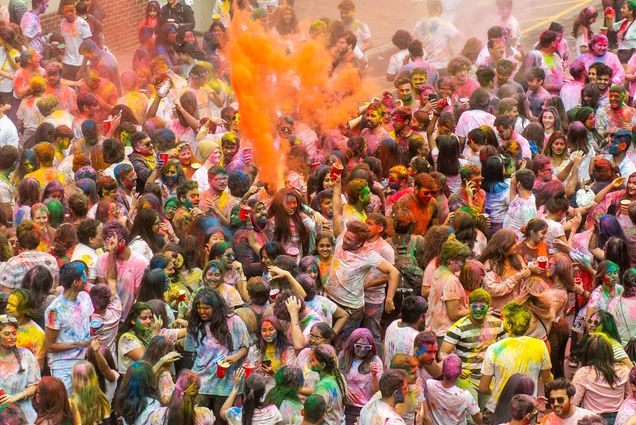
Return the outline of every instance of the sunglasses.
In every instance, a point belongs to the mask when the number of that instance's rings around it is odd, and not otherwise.
[[[489,306],[490,305],[484,304],[470,304],[470,308],[473,310],[488,310]]]
[[[548,400],[550,404],[554,404],[555,402],[559,404],[563,404],[565,400],[565,398],[563,397],[549,397]]]
[[[354,344],[354,348],[359,350],[366,351],[370,351],[372,348],[372,346],[368,344]]]
[[[600,320],[596,319],[588,319],[587,323],[593,325],[598,325],[600,324]]]
[[[17,319],[11,316],[9,316],[5,314],[6,315],[0,315],[0,324],[13,324],[17,325]]]

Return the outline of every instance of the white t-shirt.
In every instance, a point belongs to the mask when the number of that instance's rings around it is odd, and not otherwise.
[[[549,249],[548,250],[550,254],[554,254],[560,251],[554,248],[554,241],[565,235],[565,233],[562,224],[553,220],[546,218],[545,220],[548,226],[545,240],[548,245]]]
[[[545,425],[577,425],[578,421],[586,416],[595,415],[595,413],[589,410],[579,407],[575,406],[571,406],[571,409],[574,409],[574,414],[566,419],[558,417],[554,412],[549,413],[541,422]]]
[[[62,19],[60,27],[61,29],[61,33],[64,39],[66,48],[63,60],[64,64],[75,66],[80,66],[83,61],[83,57],[79,52],[79,47],[84,40],[91,37],[92,35],[89,24],[83,19],[77,16],[74,22],[69,23],[66,19]]]
[[[496,116],[481,110],[470,110],[462,113],[457,124],[455,134],[460,137],[466,137],[470,131],[482,125],[486,125],[493,127]]]
[[[480,411],[479,407],[469,392],[456,386],[445,388],[441,381],[430,379],[426,381],[426,397],[429,402],[430,412],[433,417],[433,422],[438,424],[451,423],[459,425],[466,425],[466,414],[474,415]]]
[[[403,418],[396,412],[395,408],[386,403],[381,399],[376,399],[370,401],[364,405],[360,412],[360,416],[358,421],[358,425],[405,425]]]
[[[0,119],[0,146],[11,145],[17,148],[19,145],[19,138],[17,129],[14,123],[4,114]]]
[[[78,243],[75,248],[71,257],[71,261],[82,260],[88,267],[88,279],[94,281],[96,278],[96,265],[98,254],[93,248],[82,243]]]
[[[440,17],[431,17],[420,21],[416,24],[412,36],[422,42],[426,55],[426,61],[431,65],[437,68],[446,68],[450,59],[449,46],[453,38],[460,34],[459,30],[452,24]]]
[[[404,49],[394,54],[390,57],[388,66],[387,70],[387,74],[393,75],[397,75],[404,63],[404,59],[409,55],[408,49]]]
[[[412,356],[414,352],[414,341],[419,331],[408,326],[398,326],[402,319],[399,319],[392,322],[388,327],[385,334],[383,359],[385,366],[388,367],[393,356],[398,353],[404,353]]]

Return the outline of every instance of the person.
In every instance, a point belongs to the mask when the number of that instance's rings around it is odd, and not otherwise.
[[[76,363],[73,368],[72,375],[72,395],[70,401],[73,410],[75,410],[83,425],[99,425],[110,419],[110,403],[106,396],[99,387],[96,371],[92,364],[87,361],[83,360]]]
[[[575,53],[577,57],[583,53],[587,52],[589,49],[589,42],[593,35],[592,25],[596,20],[599,14],[593,6],[588,6],[580,11],[578,16],[575,21],[573,27],[573,32],[572,34],[575,39]]]
[[[396,405],[404,402],[406,393],[408,388],[406,371],[399,369],[388,369],[382,374],[379,383],[381,397],[371,400],[364,405],[360,412],[359,425],[373,425],[378,423],[396,425],[406,425],[405,420],[396,412]]]
[[[389,313],[395,310],[394,297],[398,283],[399,273],[396,268],[378,254],[367,248],[366,243],[372,235],[367,224],[354,220],[347,223],[346,230],[336,247],[328,282],[326,286],[326,292],[332,300],[349,314],[349,318],[340,335],[342,341],[349,337],[352,331],[359,326],[363,317],[364,303],[364,282],[371,269],[375,268],[383,273],[388,274],[389,280],[385,302],[385,311]]]
[[[145,361],[135,361],[127,369],[113,403],[115,413],[124,419],[126,424],[139,425],[147,424],[150,416],[156,417],[165,413],[166,409],[161,407],[157,393],[157,380],[152,368],[151,364]]]
[[[307,397],[303,406],[304,416],[301,425],[317,425],[321,424],[323,420],[327,410],[327,405],[323,397],[316,395],[311,395]]]
[[[60,31],[64,39],[65,46],[63,64],[63,72],[62,77],[68,80],[76,81],[83,61],[82,57],[79,51],[79,47],[84,40],[89,39],[92,35],[89,24],[83,19],[77,16],[74,0],[64,0],[60,3],[63,18],[60,25]]]
[[[583,62],[588,70],[588,75],[592,64],[599,62],[607,66],[611,69],[612,73],[610,77],[612,84],[620,85],[624,84],[625,74],[624,68],[616,54],[608,50],[609,44],[607,36],[603,34],[594,34],[589,41],[589,51],[581,54],[577,59]]]
[[[16,345],[21,348],[25,348],[32,352],[38,361],[40,367],[43,367],[46,354],[44,347],[44,330],[33,320],[32,316],[35,316],[36,311],[33,307],[34,303],[33,296],[30,291],[23,288],[18,288],[13,291],[7,299],[6,311],[8,315],[14,318],[18,321],[18,335]]]
[[[295,354],[293,348],[287,341],[283,326],[276,316],[269,315],[262,317],[258,324],[259,331],[256,343],[250,347],[246,361],[255,365],[258,369],[260,373],[269,378],[275,375],[280,368],[295,363]],[[268,386],[270,386],[272,379],[268,379]]]
[[[374,340],[370,331],[364,328],[359,328],[354,331],[344,344],[338,360],[339,366],[348,386],[347,397],[345,405],[345,421],[347,425],[354,425],[360,416],[360,411],[363,407],[379,389],[379,380],[383,365],[376,352],[377,351]]]
[[[283,419],[283,422],[287,424],[300,425],[302,418],[303,403],[300,398],[299,391],[303,388],[304,382],[303,372],[301,368],[294,366],[282,366],[276,373],[274,377],[276,382],[275,386],[268,391],[264,402],[274,404],[279,410]]]
[[[456,240],[455,236],[451,235],[442,245],[440,255],[441,265],[433,274],[430,293],[428,298],[430,307],[426,313],[426,330],[432,332],[437,336],[439,346],[443,340],[446,333],[452,324],[469,313],[466,294],[456,274],[461,270],[466,259],[472,255],[472,251],[464,244]]]
[[[18,328],[17,320],[13,317],[5,315],[0,315],[0,367],[3,372],[0,378],[0,385],[5,392],[0,398],[0,407],[15,403],[23,411],[30,424],[35,420],[36,414],[29,399],[35,395],[40,375],[40,368],[34,355],[28,349],[16,347]]]
[[[193,300],[192,318],[188,323],[188,329],[184,345],[185,352],[196,354],[192,370],[199,375],[201,382],[199,393],[203,400],[202,404],[211,409],[218,419],[224,402],[232,391],[233,384],[232,379],[234,372],[240,368],[250,345],[250,337],[244,322],[236,315],[232,314],[228,316],[228,307],[217,290],[209,288],[202,288]],[[220,358],[224,361],[228,368],[221,379],[216,377]]]
[[[549,403],[553,411],[543,416],[540,423],[542,425],[565,424],[563,425],[577,424],[580,418],[595,414],[589,410],[576,406],[572,404],[572,399],[576,392],[576,388],[569,381],[564,378],[557,378],[545,384],[545,392]]]
[[[244,369],[240,369],[234,373],[233,380],[234,384],[230,393],[220,410],[220,419],[232,425],[237,425],[247,423],[251,423],[254,425],[274,425],[282,422],[282,416],[278,408],[273,404],[262,401],[265,394],[265,380],[262,375],[255,373],[251,374],[246,380]],[[242,383],[244,383],[243,391],[245,395],[242,407],[232,407],[235,399],[239,392]]]
[[[428,304],[425,298],[416,295],[404,298],[401,308],[400,313],[401,318],[394,321],[386,328],[383,353],[384,364],[390,364],[391,360],[395,354],[400,353],[413,354],[414,347],[413,343],[418,333],[420,328],[425,321],[428,309]]]
[[[439,211],[437,203],[433,197],[434,192],[438,190],[437,182],[428,174],[420,173],[414,177],[414,189],[412,193],[403,196],[393,205],[393,210],[408,209],[413,215],[415,219],[415,226],[412,232],[415,235],[424,235],[430,226],[437,224]]]
[[[193,30],[195,25],[195,19],[193,10],[189,5],[180,0],[168,0],[166,4],[159,10],[159,24],[160,26],[164,24],[169,23],[176,26],[179,31]]]
[[[631,368],[629,376],[629,381],[631,393],[623,402],[617,414],[616,418],[615,425],[623,425],[627,424],[630,419],[636,416],[636,398],[634,394],[635,389],[636,385],[636,368]]]
[[[164,423],[157,420],[165,418],[167,424],[178,422],[185,423],[191,417],[194,423],[198,425],[212,425],[215,419],[212,413],[208,408],[197,405],[196,400],[200,386],[200,377],[195,373],[187,369],[181,371],[178,376],[170,401],[164,414],[160,409],[149,418],[151,423]]]
[[[336,352],[332,346],[326,344],[322,344],[313,348],[310,361],[312,370],[318,373],[320,378],[314,389],[314,394],[318,395],[323,397],[327,403],[328,407],[325,417],[324,423],[328,425],[333,425],[340,424],[344,416],[344,405],[346,397],[346,383],[343,376],[338,368],[338,362]]]
[[[45,376],[39,382],[36,389],[33,404],[37,413],[36,424],[72,424],[78,421],[76,413],[71,407],[68,397],[68,393],[63,382],[59,379],[52,376]]]
[[[122,318],[127,317],[133,305],[143,277],[143,273],[148,265],[148,261],[132,251],[128,245],[129,233],[125,226],[115,219],[104,224],[102,230],[102,236],[105,242],[106,252],[98,256],[96,264],[97,283],[107,283],[111,278],[116,281],[117,292],[122,304]]]
[[[535,420],[538,413],[536,406],[536,400],[532,396],[525,394],[517,394],[511,399],[510,406],[511,420],[507,425],[519,425],[531,423]]]
[[[582,366],[575,373],[572,382],[576,391],[571,403],[577,406],[582,406],[601,416],[610,423],[614,422],[619,408],[623,400],[629,393],[629,368],[622,363],[616,363],[610,344],[606,336],[601,334],[592,334],[585,345],[582,358]]]
[[[460,425],[466,424],[466,418],[468,413],[476,425],[483,423],[482,416],[478,404],[467,390],[459,388],[456,384],[458,379],[462,372],[462,360],[455,354],[450,354],[443,360],[442,373],[443,378],[442,381],[431,379],[427,380],[425,390],[427,402],[431,407],[429,413],[434,424],[445,424],[449,420]]]
[[[72,389],[71,375],[73,366],[77,361],[82,360],[91,341],[89,325],[90,317],[94,310],[89,296],[86,290],[86,286],[88,278],[86,265],[81,260],[62,264],[59,278],[60,284],[64,291],[49,306],[45,312],[45,346],[48,356],[48,362],[52,375],[60,379],[64,384],[69,394]]]
[[[45,0],[37,0],[32,2],[32,8],[23,15],[20,21],[20,27],[27,42],[27,46],[32,49],[38,54],[41,55],[44,47],[44,42],[43,31],[40,20],[40,15],[44,14],[49,3]]]
[[[482,394],[488,394],[492,395],[485,408],[493,412],[504,385],[510,376],[515,373],[522,373],[528,375],[535,383],[535,393],[539,377],[545,384],[551,380],[551,365],[549,353],[543,341],[525,335],[530,325],[531,313],[527,308],[513,302],[504,305],[502,312],[503,318],[503,327],[509,336],[489,346],[485,354],[481,374],[479,389]],[[490,386],[494,379],[492,391]]]
[[[626,347],[631,339],[632,330],[636,324],[633,317],[628,313],[634,310],[634,305],[636,298],[636,270],[632,268],[624,273],[621,280],[624,292],[621,297],[616,297],[611,300],[608,306],[607,310],[615,319],[617,329],[623,346]]]
[[[462,389],[468,387],[473,395],[477,396],[484,356],[488,347],[504,336],[504,332],[501,320],[489,313],[490,305],[492,298],[488,292],[479,287],[470,293],[468,300],[469,314],[455,322],[448,330],[439,349],[439,356],[443,359],[454,351],[460,358],[462,362],[462,368],[461,379],[468,382],[470,386],[462,385]],[[485,396],[479,395],[480,405],[484,405],[486,401]],[[478,346],[474,346],[475,337],[481,342]]]

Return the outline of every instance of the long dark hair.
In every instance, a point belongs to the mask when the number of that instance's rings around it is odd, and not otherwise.
[[[476,222],[472,215],[464,211],[457,211],[454,216],[452,222],[456,239],[466,245],[470,248],[473,249],[476,240],[477,234]]]
[[[134,361],[127,370],[120,387],[116,394],[113,404],[114,406],[114,411],[125,419],[127,423],[133,423],[146,408],[148,403],[146,398],[151,397],[155,398],[157,394],[157,381],[152,369],[152,365],[144,361]]]
[[[147,303],[143,302],[136,302],[132,307],[125,321],[120,324],[119,331],[119,336],[120,336],[127,332],[134,333],[144,345],[144,349],[148,345],[149,341],[144,336],[139,334],[133,323],[143,311],[147,310],[152,311],[151,307]]]
[[[302,388],[304,381],[303,371],[298,367],[285,365],[278,369],[274,377],[276,385],[266,394],[265,401],[267,403],[273,404],[280,408],[283,401],[293,401],[301,403],[298,393],[300,388]]]
[[[152,228],[157,220],[159,220],[159,215],[155,210],[148,208],[143,208],[138,211],[131,228],[129,240],[132,241],[134,238],[139,237],[147,243],[151,250],[155,253],[159,252],[161,249],[161,244],[157,234],[153,232]]]
[[[516,245],[516,234],[511,229],[499,229],[488,242],[487,245],[479,259],[480,262],[484,263],[489,259],[490,266],[500,277],[504,271],[505,261],[508,260],[511,266],[518,271],[522,269],[523,265],[519,255],[515,253],[511,255],[506,254],[510,247]]]
[[[242,425],[252,425],[254,413],[256,409],[266,405],[266,403],[260,401],[265,394],[266,384],[265,378],[261,375],[257,373],[254,373],[245,380],[244,398],[242,410]]]
[[[491,192],[495,191],[495,184],[504,182],[505,177],[504,172],[504,166],[503,159],[499,155],[495,155],[490,157],[486,160],[482,171],[482,175],[484,179],[482,184],[482,188],[487,192]]]
[[[152,269],[148,268],[144,272],[137,297],[137,301],[144,302],[157,299],[163,301],[164,297],[163,295],[166,290],[168,290],[168,278],[163,269]]]
[[[460,166],[459,160],[460,152],[460,145],[458,139],[452,135],[443,135],[437,137],[436,141],[438,146],[439,152],[437,163],[437,171],[447,176],[454,176],[459,174]]]
[[[289,242],[292,236],[289,221],[292,221],[299,235],[303,256],[309,254],[309,232],[304,223],[301,214],[303,202],[302,198],[295,191],[287,189],[280,189],[274,196],[268,212],[268,218],[274,218],[274,239],[282,244]],[[292,216],[289,216],[285,210],[285,204],[287,196],[292,196],[296,198],[298,207]]]
[[[215,339],[230,351],[234,350],[231,336],[227,322],[228,314],[228,308],[223,298],[217,290],[207,287],[203,287],[195,297],[192,303],[193,311],[192,316],[188,326],[188,333],[196,339],[197,333],[199,336],[197,343],[202,343],[206,335],[206,325],[208,325],[210,332]],[[206,322],[202,321],[196,309],[198,303],[206,304],[211,306],[213,311],[212,318]]]
[[[500,395],[495,409],[492,423],[506,423],[512,420],[510,406],[510,402],[515,395],[524,394],[532,396],[534,392],[535,385],[533,381],[525,375],[517,373],[512,375],[505,384]]]
[[[172,396],[167,408],[165,425],[194,425],[196,413],[195,411],[197,394],[200,388],[200,379],[197,373],[190,370],[184,369],[179,373]]]
[[[618,380],[614,364],[615,360],[612,348],[607,336],[597,333],[593,333],[585,344],[583,352],[582,361],[582,366],[589,366],[593,368],[596,374],[596,380],[600,374],[613,389]]]

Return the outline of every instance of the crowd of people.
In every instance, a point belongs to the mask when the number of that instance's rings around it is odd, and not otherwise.
[[[0,425],[77,425],[276,425],[392,425],[531,424],[636,425],[636,146],[636,0],[608,1],[582,9],[569,29],[555,21],[524,49],[512,0],[492,1],[493,22],[484,39],[465,36],[452,19],[458,0],[425,0],[425,15],[412,29],[397,29],[391,40],[396,49],[388,61],[386,80],[395,86],[361,103],[348,119],[329,129],[293,106],[275,116],[273,140],[285,155],[262,160],[260,146],[249,139],[232,79],[230,22],[237,13],[247,14],[290,54],[305,43],[319,43],[331,57],[327,80],[348,69],[365,79],[373,44],[370,28],[358,18],[353,0],[338,3],[339,19],[320,18],[303,27],[290,0],[216,1],[209,30],[195,32],[195,16],[188,0],[149,1],[137,28],[139,44],[129,65],[114,56],[103,33],[108,2],[61,0],[59,31],[44,34],[40,17],[50,12],[48,0],[11,0],[0,16]],[[261,177],[277,162],[286,171],[278,183]]]

